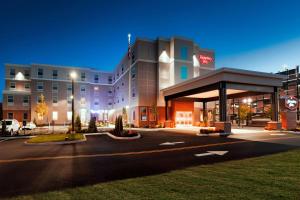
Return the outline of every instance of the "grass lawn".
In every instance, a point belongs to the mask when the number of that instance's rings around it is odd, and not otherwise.
[[[164,199],[168,200],[181,199],[228,199],[232,200],[239,199],[247,199],[252,200],[269,199],[273,200],[278,199],[300,199],[300,150],[293,151],[267,156],[236,161],[231,161],[217,164],[198,166],[159,175],[117,181],[57,191],[26,196],[19,196],[14,199],[48,199],[109,199],[134,199],[138,200],[145,199]]]
[[[79,134],[78,133],[74,134],[57,134],[43,135],[31,138],[26,142],[31,143],[38,143],[53,142],[57,142],[66,141],[65,139],[68,135],[68,141],[79,140],[84,139],[84,138],[83,134]]]

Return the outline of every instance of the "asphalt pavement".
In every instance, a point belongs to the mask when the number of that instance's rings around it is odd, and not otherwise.
[[[38,146],[24,145],[26,139],[8,140],[0,143],[0,198],[24,194],[30,194],[34,193],[88,185],[115,180],[144,176],[158,174],[192,166],[235,160],[271,154],[285,151],[299,147],[300,141],[300,136],[291,134],[273,135],[266,133],[243,135],[234,135],[227,138],[223,137],[213,136],[208,137],[182,134],[164,131],[154,131],[152,132],[143,132],[141,139],[130,141],[120,141],[114,140],[105,135],[91,136],[86,137],[88,142],[69,145],[56,145]]]

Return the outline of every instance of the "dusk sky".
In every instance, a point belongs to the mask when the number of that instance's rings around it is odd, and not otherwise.
[[[136,1],[112,0],[108,1],[84,0],[79,1],[73,0],[8,0],[0,0],[0,49],[1,77],[0,90],[2,91],[4,83],[4,63],[14,63],[23,64],[38,63],[74,66],[84,66],[91,67],[106,71],[112,70],[127,50],[127,33],[131,33],[133,38],[138,37],[154,39],[160,37],[182,36],[192,39],[202,47],[214,49],[216,53],[216,67],[233,67],[260,71],[273,72],[279,71],[285,63],[291,68],[300,63],[300,0],[224,0],[196,1],[186,0]]]

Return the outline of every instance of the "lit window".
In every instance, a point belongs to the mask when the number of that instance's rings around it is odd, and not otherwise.
[[[184,80],[188,78],[188,70],[187,66],[181,66],[180,71],[180,76],[182,80]]]
[[[57,111],[53,111],[52,116],[52,120],[57,120],[58,118],[58,112]]]
[[[147,108],[145,107],[141,107],[140,110],[140,120],[143,121],[147,121]]]
[[[188,58],[188,48],[186,47],[181,47],[180,51],[181,55],[181,59],[183,60],[187,60]]]
[[[73,112],[69,111],[67,113],[67,120],[70,120],[68,121],[72,120],[72,113]]]

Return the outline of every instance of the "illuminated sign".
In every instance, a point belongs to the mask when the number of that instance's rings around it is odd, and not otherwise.
[[[293,96],[289,96],[285,98],[285,107],[288,108],[288,109],[293,111],[297,109],[298,103],[298,99]]]
[[[201,55],[200,53],[199,58],[200,64],[209,64],[213,62],[213,57],[205,55]]]

